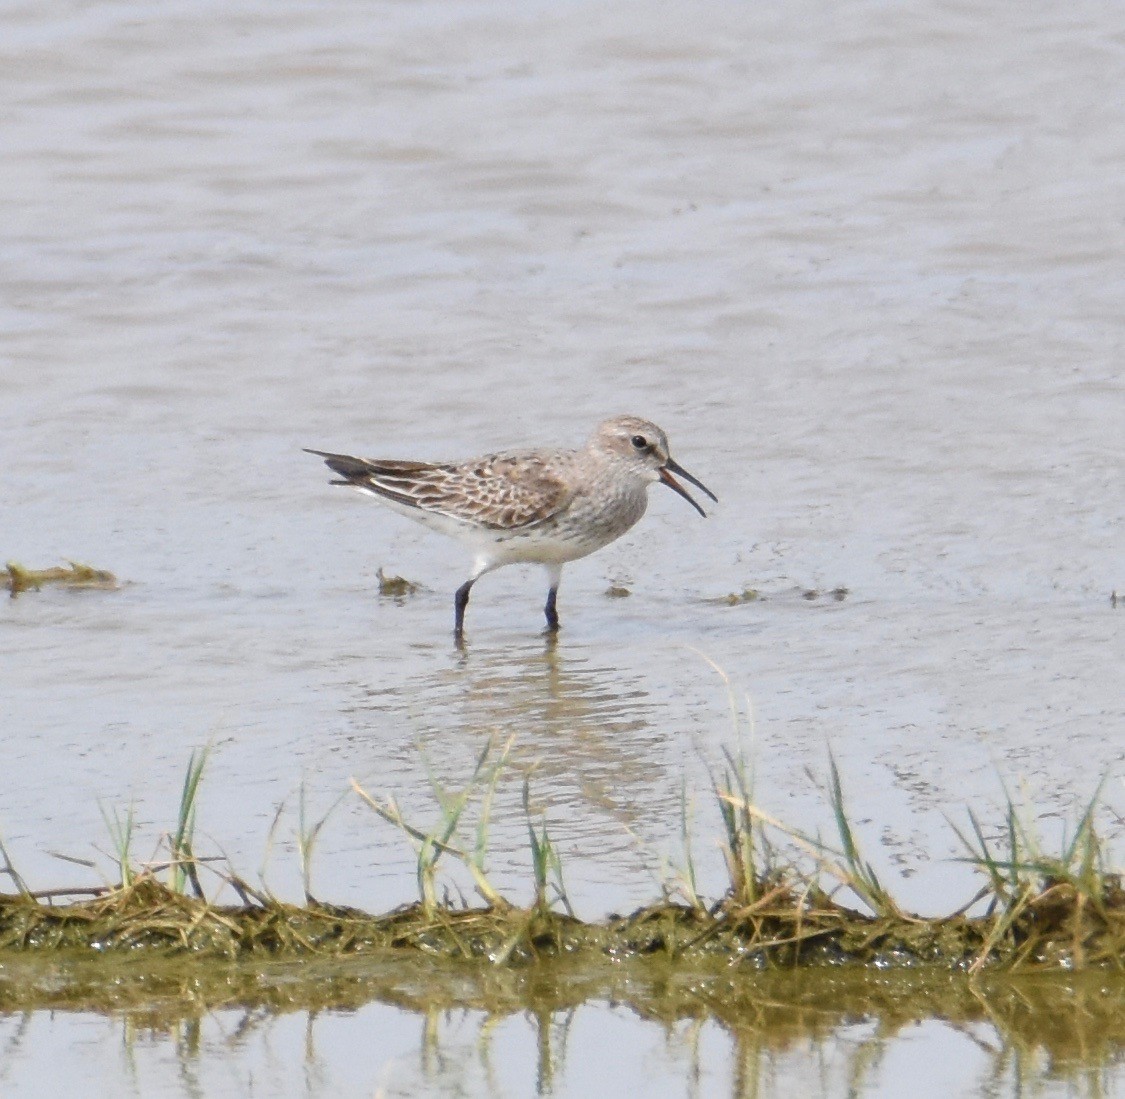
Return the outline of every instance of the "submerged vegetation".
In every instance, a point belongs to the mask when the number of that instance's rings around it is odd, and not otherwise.
[[[195,806],[207,752],[192,753],[174,826],[165,840],[166,859],[139,867],[132,859],[133,814],[106,813],[118,877],[115,885],[38,893],[30,889],[0,842],[0,872],[16,886],[15,894],[0,894],[0,952],[95,951],[100,955],[145,952],[229,958],[343,957],[409,951],[436,958],[469,959],[493,967],[523,966],[556,958],[595,963],[659,958],[682,966],[735,965],[757,969],[853,963],[881,968],[927,965],[979,972],[983,969],[1117,969],[1125,967],[1125,895],[1119,875],[1108,870],[1094,823],[1096,794],[1057,853],[1047,853],[1011,803],[1001,838],[990,838],[974,813],[958,836],[985,880],[978,894],[952,915],[927,919],[904,912],[863,856],[852,828],[836,763],[831,760],[829,794],[837,838],[832,845],[782,824],[754,804],[749,769],[742,756],[729,755],[712,785],[722,822],[727,885],[720,898],[702,897],[697,880],[686,791],[682,803],[682,864],[667,873],[663,899],[627,915],[590,923],[576,917],[567,898],[562,861],[544,820],[535,818],[526,776],[523,789],[534,900],[525,908],[508,901],[488,878],[488,834],[496,788],[509,771],[511,743],[486,746],[463,789],[449,790],[430,772],[437,818],[425,826],[409,821],[393,797],[377,799],[353,781],[354,793],[374,812],[414,845],[420,901],[381,916],[319,902],[309,893],[309,862],[325,818],[308,827],[302,801],[299,846],[306,904],[293,905],[247,883],[222,860],[197,856],[194,842]],[[465,870],[482,904],[454,903],[438,874],[448,861]],[[222,904],[205,894],[205,875],[240,901]]]
[[[8,562],[0,576],[0,586],[7,587],[13,598],[22,592],[30,590],[38,590],[46,584],[57,584],[70,587],[113,589],[119,586],[117,579],[112,573],[75,562],[68,562],[69,567],[58,566],[40,570],[30,569],[14,562]]]

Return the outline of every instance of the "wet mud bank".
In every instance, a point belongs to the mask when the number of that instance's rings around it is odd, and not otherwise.
[[[917,917],[895,911],[871,916],[837,903],[821,891],[760,882],[758,900],[728,898],[708,908],[664,902],[600,922],[587,922],[546,907],[523,909],[502,903],[477,909],[418,903],[381,915],[315,902],[300,907],[259,895],[240,905],[216,905],[143,877],[94,898],[58,905],[29,894],[0,895],[0,961],[22,956],[181,957],[222,960],[336,958],[394,955],[401,958],[458,960],[482,969],[523,969],[564,958],[595,968],[648,960],[687,967],[716,961],[740,969],[865,966],[883,970],[921,966],[974,973],[989,969],[1125,971],[1125,892],[1115,880],[1096,898],[1066,883],[1050,883],[1037,895],[977,916]]]

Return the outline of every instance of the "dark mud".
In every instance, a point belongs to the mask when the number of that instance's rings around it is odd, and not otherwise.
[[[841,905],[819,891],[776,884],[749,905],[727,900],[707,909],[665,902],[601,922],[587,922],[547,908],[523,909],[501,904],[481,909],[415,904],[381,916],[315,902],[301,908],[245,891],[243,905],[218,905],[172,890],[148,876],[94,898],[58,905],[28,894],[0,895],[0,955],[81,952],[103,955],[186,955],[226,959],[340,957],[391,952],[481,962],[488,968],[525,966],[565,957],[610,967],[624,960],[659,958],[686,964],[715,960],[742,968],[851,965],[893,968],[923,965],[977,971],[985,967],[1125,970],[1125,891],[1114,881],[1095,899],[1064,883],[1049,884],[1039,895],[982,916],[956,915],[926,919],[898,913],[869,916]]]

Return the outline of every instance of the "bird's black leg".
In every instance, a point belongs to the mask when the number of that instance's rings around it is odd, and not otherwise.
[[[455,593],[455,637],[459,642],[463,637],[464,616],[469,600],[469,594],[475,580],[475,577],[465,582]]]
[[[550,587],[545,607],[545,613],[548,631],[553,633],[558,631],[559,627],[559,620],[556,608],[557,586],[554,585]]]

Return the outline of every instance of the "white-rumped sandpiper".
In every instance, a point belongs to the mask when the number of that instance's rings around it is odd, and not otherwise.
[[[535,449],[494,453],[462,462],[440,463],[362,458],[314,450],[341,479],[330,482],[356,488],[417,521],[460,540],[474,554],[471,574],[455,593],[455,637],[461,639],[471,586],[485,573],[512,563],[540,563],[548,570],[549,588],[545,611],[549,631],[559,629],[556,599],[563,564],[587,555],[611,543],[635,525],[645,513],[649,485],[660,481],[686,499],[703,516],[705,512],[673,475],[679,475],[717,502],[714,493],[671,459],[666,434],[653,423],[633,416],[621,416],[601,422],[583,449]]]

